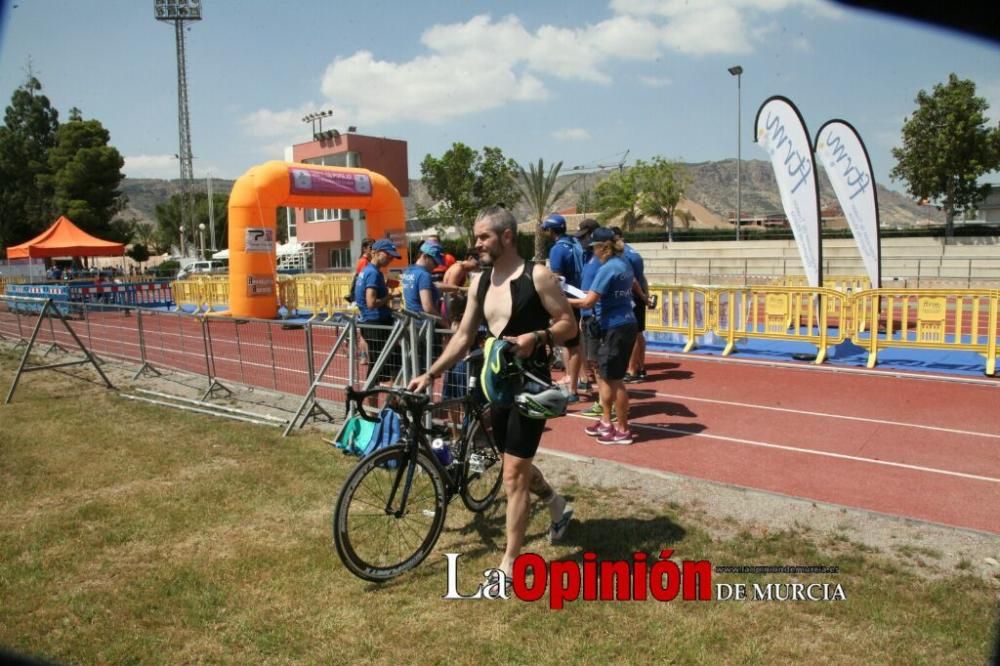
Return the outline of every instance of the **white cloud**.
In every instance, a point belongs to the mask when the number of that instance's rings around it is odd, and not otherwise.
[[[162,155],[137,155],[124,157],[124,165],[122,170],[128,178],[179,178],[179,163],[177,157],[171,153]]]
[[[682,13],[673,17],[662,33],[664,44],[680,52],[693,55],[716,54],[744,54],[752,51],[742,14],[733,7],[720,6],[704,8],[700,11]]]
[[[346,58],[338,59],[328,67],[323,77],[322,90],[327,97],[338,101],[352,123],[371,125],[405,119],[433,123],[442,123],[454,117],[498,107],[509,101],[524,101],[544,99],[548,94],[542,82],[536,77],[515,72],[508,63],[485,52],[473,51],[462,56],[450,55],[421,56],[403,64],[376,60],[370,52],[363,51]]]
[[[299,140],[309,132],[303,132],[304,125],[302,118],[307,114],[318,111],[319,107],[312,103],[306,103],[297,108],[278,111],[263,109],[255,111],[240,119],[240,123],[248,134],[255,137],[266,138],[299,136]]]
[[[590,133],[585,129],[581,128],[562,128],[551,133],[554,139],[565,141],[585,141],[590,139],[591,137]]]
[[[762,37],[759,29],[768,15],[796,5],[807,12],[824,13],[812,0],[610,0],[611,17],[597,23],[574,26],[542,25],[530,31],[517,16],[510,15],[497,19],[485,14],[460,22],[430,26],[419,38],[426,51],[406,61],[386,60],[366,49],[336,59],[325,68],[320,91],[337,109],[337,123],[371,126],[402,121],[436,124],[514,103],[544,100],[551,96],[546,84],[552,78],[607,85],[613,82],[607,68],[619,61],[653,61],[672,51],[692,55],[749,53]],[[313,104],[302,104],[298,109],[276,110],[262,109],[245,117],[241,123],[252,136],[290,141],[301,136],[301,116],[316,108]],[[643,86],[668,86],[668,79],[641,77]]]
[[[660,77],[644,75],[640,75],[638,78],[641,84],[648,87],[655,88],[665,87],[672,84],[672,80],[667,77]]]

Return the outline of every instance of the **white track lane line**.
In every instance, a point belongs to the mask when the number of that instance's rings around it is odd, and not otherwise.
[[[898,468],[966,479],[1000,484],[1000,478],[982,476],[940,469],[848,455],[776,444],[703,432],[692,432],[678,428],[650,425],[635,421],[630,421],[630,427],[669,433],[708,438],[731,443],[819,456]],[[574,417],[591,420],[587,417],[572,414]]]
[[[663,393],[656,391],[643,391],[647,395],[651,394],[660,397],[686,401],[692,401],[762,410],[838,419],[927,430],[952,434],[982,437],[1000,440],[1000,434],[989,433],[902,422],[813,411],[787,408],[732,401],[721,400],[684,395]],[[631,389],[637,394],[642,393],[643,389]]]

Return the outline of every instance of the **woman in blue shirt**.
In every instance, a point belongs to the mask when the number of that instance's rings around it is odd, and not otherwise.
[[[374,367],[377,360],[383,353],[393,322],[390,305],[392,296],[380,271],[394,259],[401,257],[391,240],[379,239],[373,243],[371,260],[361,271],[355,285],[354,301],[359,310],[357,318],[359,329],[367,342],[369,353],[369,368]],[[395,346],[389,353],[389,358],[380,371],[376,381],[381,382],[390,381],[401,368],[401,355],[399,347]]]
[[[586,308],[598,306],[596,315],[601,331],[601,340],[598,353],[599,393],[603,416],[598,423],[585,429],[586,434],[598,437],[598,443],[609,445],[629,445],[635,440],[628,423],[629,396],[623,382],[637,334],[637,324],[633,309],[632,288],[635,277],[630,264],[623,258],[624,246],[610,229],[600,228],[592,232],[590,245],[601,264],[584,298],[570,300],[571,304]],[[617,425],[611,421],[612,407],[617,411]]]
[[[414,313],[426,313],[441,317],[441,294],[437,284],[432,279],[432,270],[445,263],[442,245],[426,242],[419,247],[419,254],[414,264],[403,273],[401,282],[405,309]],[[430,362],[439,355],[442,348],[441,336],[435,332],[433,336],[433,345],[431,359],[426,358],[426,343],[422,337],[417,344],[417,374],[422,374],[429,366]],[[436,323],[433,328],[437,329]]]

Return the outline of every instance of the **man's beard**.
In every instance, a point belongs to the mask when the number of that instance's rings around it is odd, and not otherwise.
[[[498,250],[495,251],[487,250],[486,251],[480,252],[479,255],[480,264],[486,266],[493,266],[496,260],[502,253]]]

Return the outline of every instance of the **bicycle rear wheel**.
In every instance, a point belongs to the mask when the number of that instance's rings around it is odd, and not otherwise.
[[[466,457],[465,476],[461,490],[461,496],[464,504],[471,512],[482,512],[494,502],[502,481],[502,455],[495,442],[491,432],[483,428],[481,420],[475,418],[467,434],[468,441]]]
[[[423,451],[418,451],[414,460],[402,444],[383,449],[361,461],[348,477],[339,495],[333,518],[334,539],[338,555],[351,573],[363,579],[374,582],[384,582],[418,565],[432,550],[443,528],[447,506],[444,481],[437,467]],[[409,488],[405,506],[401,507],[404,491]]]

